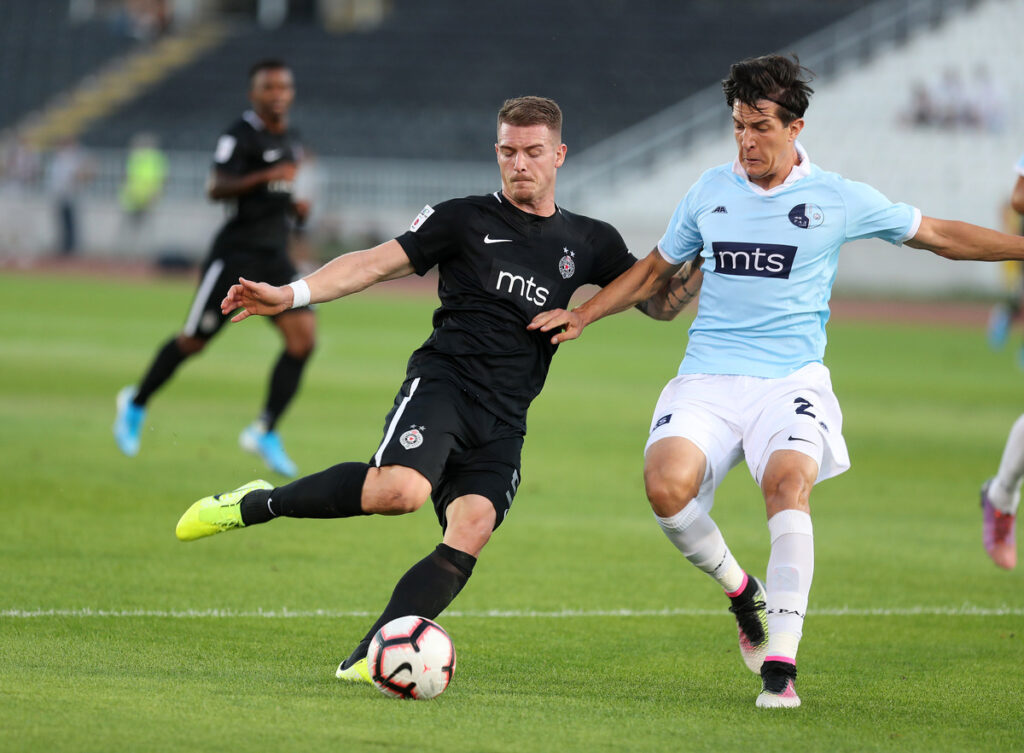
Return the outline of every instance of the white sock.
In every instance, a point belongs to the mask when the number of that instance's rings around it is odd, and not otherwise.
[[[1015,514],[1019,504],[1022,480],[1024,480],[1024,414],[1016,420],[1011,430],[1001,460],[997,474],[989,486],[987,494],[994,507],[1004,513]]]
[[[693,499],[682,511],[668,518],[654,516],[669,539],[684,556],[699,569],[708,574],[720,584],[727,593],[736,592],[744,583],[745,573],[730,552],[718,527],[702,508],[697,499]]]
[[[772,517],[768,522],[771,546],[766,582],[769,639],[766,660],[788,660],[795,663],[797,648],[802,635],[802,627],[807,607],[814,567],[813,530],[810,515],[799,510],[783,510]]]

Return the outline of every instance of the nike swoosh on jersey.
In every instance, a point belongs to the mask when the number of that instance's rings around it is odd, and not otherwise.
[[[263,152],[263,158],[265,162],[273,162],[279,159],[283,154],[283,149],[271,149]]]
[[[813,440],[808,439],[799,437],[795,437],[791,435],[789,436],[788,437],[788,441],[802,441],[814,444]]]
[[[484,242],[486,244],[502,243],[507,242],[512,242],[512,239],[494,239],[490,238],[489,234],[485,235]]]

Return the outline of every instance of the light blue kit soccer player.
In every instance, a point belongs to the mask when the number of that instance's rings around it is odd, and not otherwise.
[[[810,94],[810,74],[796,59],[773,55],[736,62],[722,86],[733,120],[738,159],[706,171],[681,200],[657,249],[573,311],[553,310],[538,315],[529,327],[552,334],[553,344],[573,339],[591,322],[635,305],[653,306],[655,293],[680,309],[700,288],[699,308],[677,376],[666,385],[655,408],[645,452],[644,476],[647,495],[660,527],[685,558],[717,581],[730,598],[745,664],[763,679],[757,707],[795,707],[801,703],[795,688],[797,654],[813,573],[813,537],[808,498],[815,483],[844,472],[850,464],[842,432],[842,415],[823,362],[830,295],[843,242],[871,237],[930,251],[947,258],[995,261],[1024,258],[1024,239],[965,223],[925,217],[915,207],[891,202],[874,188],[819,169],[798,142]],[[764,585],[738,565],[710,514],[715,490],[727,471],[744,459],[764,496],[771,547]]]

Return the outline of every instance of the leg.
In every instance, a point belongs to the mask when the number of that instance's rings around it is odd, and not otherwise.
[[[809,496],[818,474],[820,461],[802,451],[778,449],[771,452],[761,481],[766,507],[771,546],[766,582],[769,637],[765,661],[762,666],[763,690],[756,703],[761,707],[799,706],[800,701],[795,691],[796,656],[813,576],[813,537],[809,508]]]
[[[1024,416],[1020,416],[1012,427],[1002,455],[997,474],[983,485],[981,495],[981,504],[983,512],[983,541],[986,551],[997,566],[1008,570],[1016,567],[1017,557],[1015,535],[1016,512],[1019,505],[1021,485],[1024,478]]]
[[[284,348],[272,372],[265,405],[261,418],[266,431],[274,431],[277,422],[298,390],[303,370],[315,347],[316,326],[314,313],[308,308],[285,312],[272,319],[284,338]]]
[[[695,566],[716,580],[731,600],[730,610],[736,617],[741,655],[750,670],[758,673],[767,649],[765,598],[763,587],[757,579],[749,577],[733,557],[719,529],[708,513],[714,493],[715,482],[704,453],[690,440],[682,437],[670,436],[657,441],[649,447],[646,457],[644,474],[647,494],[659,525],[678,550]]]
[[[385,609],[347,659],[340,665],[336,674],[341,679],[366,680],[354,665],[365,658],[370,641],[378,630],[393,619],[408,615],[415,615],[434,619],[451,603],[468,581],[478,557],[491,535],[497,521],[495,506],[485,497],[474,494],[455,499],[446,509],[448,524],[441,544],[428,556],[414,565],[399,580]]]
[[[295,463],[289,458],[275,429],[276,423],[296,393],[306,364],[315,346],[315,318],[311,309],[300,309],[279,314],[273,321],[283,336],[285,347],[271,373],[265,406],[259,418],[243,430],[239,438],[241,449],[260,455],[270,469],[284,476],[294,476],[298,472]]]
[[[364,463],[352,462],[340,464],[277,488],[262,480],[252,482],[233,491],[203,498],[192,505],[179,520],[175,535],[184,542],[234,529],[264,523],[277,517],[312,518],[340,518],[371,514],[394,515],[412,512],[420,508],[430,493],[430,482],[415,469],[400,466],[372,467]]]
[[[138,387],[128,386],[122,389],[117,396],[117,410],[113,429],[116,442],[123,453],[131,457],[138,453],[140,441],[141,428],[145,418],[145,407],[152,394],[169,380],[183,362],[203,349],[208,341],[207,339],[179,334],[166,342],[157,352]]]

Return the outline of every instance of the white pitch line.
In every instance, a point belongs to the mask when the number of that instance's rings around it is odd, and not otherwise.
[[[178,610],[77,608],[73,609],[0,609],[0,618],[21,619],[56,617],[77,618],[106,618],[239,619],[258,618],[267,619],[360,618],[375,617],[378,613],[369,611],[305,610],[284,608],[247,610],[223,609],[182,609]],[[529,610],[448,611],[444,613],[444,618],[549,619],[608,617],[636,618],[641,617],[689,617],[722,616],[728,614],[723,610],[696,609],[634,610],[630,609],[609,610],[563,610],[551,611]],[[1024,616],[1024,607],[999,606],[992,607],[964,604],[959,606],[912,606],[897,608],[864,608],[842,607],[809,610],[809,616],[875,617],[952,616]]]

